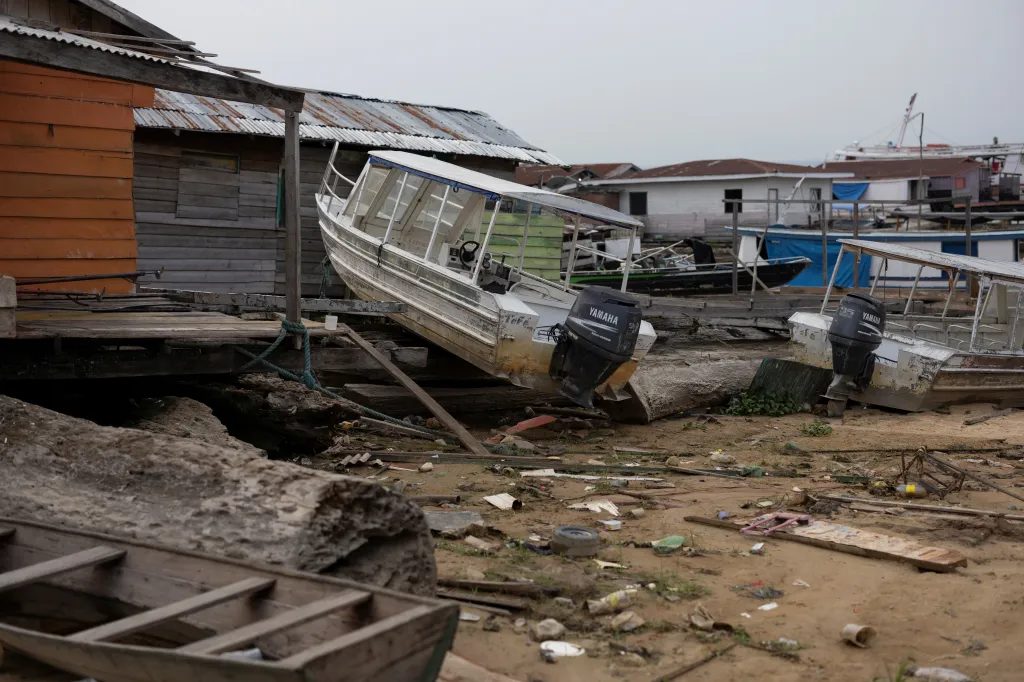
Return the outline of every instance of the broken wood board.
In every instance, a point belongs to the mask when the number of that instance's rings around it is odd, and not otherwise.
[[[476,604],[480,604],[515,610],[525,609],[528,605],[527,600],[522,598],[491,593],[481,593],[477,591],[465,590],[455,588],[439,587],[436,592],[438,598],[448,599]]]
[[[814,496],[820,499],[827,499],[851,504],[858,503],[866,503],[872,506],[900,508],[904,510],[972,516],[984,516],[996,518],[1002,518],[1015,521],[1024,521],[1024,514],[1012,514],[999,511],[986,510],[963,507],[897,502],[882,500],[876,500],[866,501],[859,498],[839,495],[822,494]]]
[[[502,385],[498,386],[446,388],[424,387],[426,392],[448,411],[463,414],[471,414],[518,411],[535,404],[541,399],[563,405],[574,404],[566,398],[559,396],[540,394],[533,390],[516,386]],[[343,396],[359,403],[388,414],[403,415],[427,415],[430,411],[409,391],[401,386],[360,383],[347,383],[339,390]],[[537,408],[540,415],[546,412],[543,408]]]
[[[953,572],[955,568],[967,565],[967,558],[957,551],[925,545],[919,542],[822,521],[814,521],[809,524],[789,527],[784,531],[774,531],[769,537],[782,540],[792,541],[865,557],[910,563],[918,568],[940,572]],[[737,531],[748,524],[696,516],[685,516],[685,521]]]
[[[590,475],[566,473],[556,473],[554,469],[523,470],[520,475],[525,478],[533,477],[542,478],[569,478],[579,480],[595,481],[604,480],[647,481],[655,482],[663,480],[659,478],[642,477],[632,476],[610,476]]]
[[[501,674],[492,672],[474,663],[449,652],[446,657],[437,682],[519,682],[519,681]]]

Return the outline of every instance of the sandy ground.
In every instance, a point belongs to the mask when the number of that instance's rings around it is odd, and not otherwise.
[[[694,467],[710,468],[706,454],[720,448],[742,463],[789,469],[803,476],[736,480],[667,475],[675,490],[643,490],[679,504],[683,508],[649,509],[641,520],[622,516],[622,530],[608,533],[599,558],[624,564],[625,569],[600,571],[593,560],[544,556],[506,545],[493,556],[481,556],[458,541],[438,541],[436,556],[441,577],[464,578],[476,568],[490,579],[523,578],[561,587],[577,602],[633,584],[657,584],[657,591],[643,589],[634,609],[648,625],[627,635],[609,631],[610,616],[594,617],[546,599],[532,602],[528,611],[496,619],[500,631],[484,630],[484,621],[461,623],[454,652],[522,681],[587,682],[650,680],[702,657],[733,640],[725,634],[711,641],[687,627],[688,615],[700,601],[718,619],[746,631],[752,644],[784,637],[801,643],[796,655],[784,657],[743,645],[684,676],[684,680],[895,680],[900,663],[954,668],[985,682],[1020,680],[1024,631],[1024,523],[909,512],[897,516],[837,509],[834,519],[852,526],[915,539],[966,554],[969,566],[948,574],[922,572],[907,564],[855,556],[768,538],[763,556],[749,554],[754,540],[731,531],[685,522],[686,515],[714,516],[720,510],[742,520],[757,514],[744,506],[767,497],[785,502],[796,496],[792,488],[869,497],[864,488],[836,483],[829,475],[855,472],[892,477],[900,456],[879,449],[927,447],[948,452],[950,460],[984,475],[1023,495],[1024,470],[992,454],[952,453],[956,449],[1024,445],[1024,411],[965,427],[964,418],[992,412],[991,405],[955,406],[949,414],[906,415],[854,408],[842,420],[830,420],[832,435],[811,438],[800,433],[812,416],[729,418],[701,429],[684,419],[665,420],[646,427],[618,427],[614,436],[569,443],[568,460],[655,463],[665,457],[613,456],[611,445],[631,445],[677,452]],[[413,485],[405,494],[450,494],[462,490],[462,509],[476,510],[509,540],[549,535],[557,524],[596,526],[608,514],[566,509],[572,500],[604,498],[615,491],[587,495],[584,482],[562,479],[545,482],[553,498],[526,496],[521,512],[500,511],[481,501],[484,495],[510,491],[516,482],[477,465],[439,464],[430,473],[389,472]],[[570,629],[563,639],[586,647],[589,655],[544,663],[534,642],[512,622],[520,616],[531,622],[553,615]],[[914,500],[1004,511],[1024,503],[969,482],[961,492],[939,499]],[[666,557],[624,544],[654,540],[669,535],[683,535],[693,557],[682,551]],[[862,650],[840,642],[839,632],[846,623],[870,624],[879,634],[872,647]],[[757,610],[766,601],[733,590],[758,580],[785,592],[774,611]],[[849,454],[796,454],[784,444],[793,442],[803,450],[868,450]],[[989,458],[1001,467],[963,462],[971,458]],[[616,650],[624,647],[645,656],[626,656]]]

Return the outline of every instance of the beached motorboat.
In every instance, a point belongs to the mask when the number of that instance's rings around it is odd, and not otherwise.
[[[591,406],[594,394],[611,401],[629,398],[625,386],[656,337],[653,327],[642,319],[637,300],[620,289],[591,288],[581,293],[570,290],[567,282],[552,283],[523,271],[530,216],[540,208],[573,220],[576,233],[583,218],[635,231],[641,222],[613,210],[571,197],[512,183],[431,158],[403,152],[374,151],[345,200],[334,191],[341,176],[333,167],[333,153],[316,199],[321,230],[328,256],[336,272],[356,295],[367,300],[394,300],[407,304],[407,312],[391,315],[400,324],[491,374],[521,386],[563,394],[582,405]],[[517,258],[508,263],[487,251],[498,214],[508,206],[525,205],[527,220]],[[485,220],[486,203],[494,204]]]
[[[1024,264],[986,260],[975,257],[929,251],[899,244],[844,239],[819,312],[797,312],[789,319],[796,361],[832,372],[832,380],[825,394],[831,414],[841,414],[848,400],[909,411],[924,411],[946,404],[984,401],[1010,406],[1024,406],[1024,333],[1018,333],[1024,286]],[[853,292],[843,297],[834,311],[829,309],[829,299],[845,256],[879,258],[877,273],[894,273],[912,281],[903,314],[890,315],[873,296],[880,276],[875,275],[869,294]],[[920,281],[924,278],[945,277],[949,294],[940,315],[916,315],[910,313]],[[972,277],[977,283],[978,291],[972,317],[953,317],[948,313],[959,282]]]
[[[338,579],[206,556],[108,536],[0,517],[0,645],[58,669],[105,682],[235,682],[364,682],[368,680],[392,680],[396,682],[433,682],[452,643],[458,623],[458,607],[452,603],[408,595]]]

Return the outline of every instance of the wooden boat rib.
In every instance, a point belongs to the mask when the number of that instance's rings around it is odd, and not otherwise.
[[[343,580],[215,558],[122,539],[0,517],[0,636],[0,645],[64,671],[108,682],[178,682],[182,680],[268,682],[358,682],[371,679],[424,682],[435,681],[459,623],[457,605],[361,585]],[[19,621],[37,621],[47,609],[65,622],[55,633],[26,628]],[[268,661],[223,654],[256,645]]]

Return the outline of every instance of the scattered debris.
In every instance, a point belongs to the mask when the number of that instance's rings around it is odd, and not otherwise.
[[[747,526],[740,529],[742,533],[750,535],[761,535],[766,536],[774,532],[792,527],[798,524],[808,524],[813,520],[810,515],[781,512],[774,512],[757,518]],[[759,501],[758,506],[762,506]]]
[[[645,620],[633,611],[624,611],[613,618],[610,624],[613,630],[619,632],[629,632],[645,625]]]
[[[478,622],[481,620],[481,616],[464,610],[460,611],[459,620],[466,622]]]
[[[594,481],[609,480],[607,481],[619,480],[643,482],[660,482],[664,479],[650,477],[628,476],[605,476],[565,473],[557,472],[552,468],[546,469],[537,469],[521,471],[520,476],[527,478],[531,477],[546,478],[567,478],[579,480]],[[625,469],[625,467],[607,467],[611,469]]]
[[[563,526],[556,528],[549,543],[550,548],[553,553],[566,556],[595,556],[600,548],[600,537],[596,531],[576,526]]]
[[[670,682],[718,658],[738,645],[734,642],[692,663],[671,671],[650,681],[652,682]]]
[[[745,585],[738,585],[730,589],[735,592],[744,592],[747,596],[763,600],[768,599],[776,599],[784,596],[784,592],[769,585],[766,585],[762,580],[757,582]]]
[[[432,471],[434,467],[433,463],[429,462],[425,462],[419,466],[418,470],[422,473],[426,473]]]
[[[468,545],[483,552],[491,554],[496,552],[498,548],[497,544],[491,543],[471,535],[464,537],[464,542]]]
[[[731,632],[734,630],[733,626],[727,623],[715,620],[714,618],[702,603],[698,603],[693,611],[689,615],[689,623],[696,629],[704,631],[711,631],[718,630]]]
[[[924,680],[927,682],[972,682],[970,677],[956,670],[947,668],[918,668],[913,671],[912,678]]]
[[[792,582],[792,585],[795,586],[809,588],[810,586],[811,585],[802,580],[797,579]]]
[[[427,524],[431,532],[450,539],[459,539],[470,533],[482,532],[486,530],[486,525],[482,517],[478,512],[470,511],[423,511]]]
[[[659,540],[652,542],[652,547],[655,554],[664,555],[672,553],[682,547],[685,543],[685,538],[681,536],[676,535],[672,536],[668,536]]]
[[[554,416],[550,415],[540,415],[520,422],[509,428],[504,432],[488,438],[486,442],[492,444],[502,442],[503,438],[534,428],[552,423],[558,419]]]
[[[495,507],[502,510],[520,510],[523,506],[521,501],[507,493],[498,494],[485,497],[482,499]]]
[[[604,615],[619,611],[624,608],[632,604],[635,596],[639,589],[631,588],[613,592],[598,600],[587,600],[587,609],[591,615]]]
[[[603,525],[606,530],[612,531],[616,531],[620,530],[622,526],[622,521],[615,519],[611,520],[600,520],[599,523]]]
[[[720,451],[711,453],[709,460],[717,464],[728,465],[736,464],[736,458],[731,455],[725,454]]]
[[[565,634],[566,630],[565,626],[555,619],[549,618],[532,624],[529,629],[529,635],[534,641],[541,642],[545,642],[559,639]]]
[[[574,600],[564,597],[554,597],[553,602],[570,609],[575,610],[576,606]]]
[[[549,641],[543,642],[540,646],[541,655],[544,659],[553,661],[554,659],[562,657],[575,657],[584,655],[586,650],[569,642],[559,641]]]
[[[1009,408],[990,413],[990,414],[971,417],[964,420],[963,425],[966,426],[976,425],[992,419],[1009,415],[1014,412],[1014,408]]]
[[[961,653],[966,656],[976,656],[989,647],[981,640],[975,639],[971,639],[966,647],[961,650]]]
[[[640,519],[646,516],[646,511],[641,507],[636,507],[629,510],[629,516],[635,519]]]
[[[461,496],[457,495],[425,495],[423,496],[413,496],[407,497],[408,500],[420,506],[438,506],[447,504],[458,505],[461,501]]]
[[[626,567],[620,563],[603,561],[598,559],[593,560],[598,566],[599,570],[612,569],[623,569]]]
[[[759,555],[764,556],[764,551],[765,543],[760,542],[753,545],[750,551],[751,554],[755,555]]]
[[[484,622],[482,626],[482,630],[489,632],[500,632],[501,628],[500,623],[496,615],[490,615]]]
[[[609,500],[598,500],[596,501],[582,502],[569,505],[569,509],[578,511],[583,510],[589,511],[597,513],[606,512],[614,516],[619,516],[619,511],[617,506]]]
[[[772,602],[770,603],[764,604],[758,607],[758,611],[770,611],[775,609],[778,607],[778,603]]]

